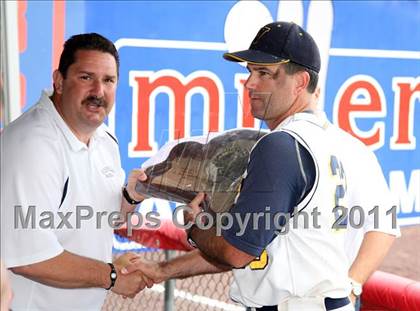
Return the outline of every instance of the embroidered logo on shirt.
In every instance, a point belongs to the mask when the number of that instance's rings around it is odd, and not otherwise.
[[[102,174],[106,176],[108,178],[114,177],[115,173],[114,169],[108,166],[107,166],[105,167],[101,170]]]

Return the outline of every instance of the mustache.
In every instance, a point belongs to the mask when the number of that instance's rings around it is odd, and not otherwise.
[[[96,96],[89,96],[83,100],[82,103],[86,105],[89,104],[93,104],[99,107],[104,107],[108,106],[107,100],[106,102],[103,98],[100,98]]]

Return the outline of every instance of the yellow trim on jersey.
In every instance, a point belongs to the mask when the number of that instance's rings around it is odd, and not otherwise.
[[[268,255],[266,250],[264,248],[264,250],[259,257],[258,257],[253,261],[249,263],[249,266],[251,270],[263,270],[268,264]]]

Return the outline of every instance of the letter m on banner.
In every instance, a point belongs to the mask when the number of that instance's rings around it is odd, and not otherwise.
[[[160,117],[155,113],[156,99],[158,95],[163,93],[168,96],[169,120],[168,128],[169,136],[169,140],[178,139],[191,136],[191,99],[194,94],[201,94],[203,98],[203,133],[223,130],[224,114],[224,93],[223,86],[219,78],[214,74],[208,71],[195,71],[186,77],[177,71],[173,70],[161,70],[156,72],[148,71],[130,71],[129,76],[130,85],[132,89],[132,139],[129,145],[129,149],[128,153],[130,157],[148,157],[154,154],[158,150],[158,146],[155,135],[155,119]]]

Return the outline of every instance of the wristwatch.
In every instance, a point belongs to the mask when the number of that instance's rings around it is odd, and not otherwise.
[[[352,289],[352,293],[357,297],[359,297],[362,293],[362,284],[356,281],[351,278],[349,278]]]
[[[128,192],[126,187],[123,187],[123,191],[122,192],[123,196],[128,203],[132,205],[136,205],[141,203],[142,201],[143,200],[137,201],[131,198]]]
[[[195,242],[192,238],[191,236],[193,228],[197,225],[193,224],[187,231],[187,241],[193,248],[197,248],[197,244]]]
[[[117,279],[117,273],[113,264],[112,263],[108,263],[108,265],[109,265],[111,269],[110,276],[111,283],[109,287],[105,289],[108,290],[109,290],[114,286]]]

